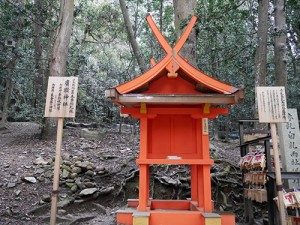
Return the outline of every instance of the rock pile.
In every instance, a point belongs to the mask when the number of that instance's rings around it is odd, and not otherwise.
[[[61,159],[60,174],[60,185],[67,187],[74,193],[80,192],[85,189],[95,188],[97,191],[96,184],[94,181],[95,176],[103,175],[108,171],[102,166],[97,166],[93,163],[84,159],[82,156],[71,156],[68,154],[64,154]],[[41,182],[48,181],[52,180],[53,176],[54,165],[54,161],[51,159],[46,160],[39,156],[33,163],[36,165],[35,172],[33,176],[28,175],[24,176],[23,180],[32,180],[36,177],[37,180]],[[82,193],[89,193],[87,194],[80,194],[80,196],[84,195],[93,194],[92,192],[87,191]]]

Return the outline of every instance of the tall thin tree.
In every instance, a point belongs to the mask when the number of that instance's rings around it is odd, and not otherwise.
[[[266,84],[267,62],[267,50],[268,28],[268,17],[269,1],[267,0],[258,0],[258,14],[257,35],[257,45],[255,55],[255,87],[260,86],[265,86]],[[254,117],[254,118],[258,118],[258,113],[257,104],[255,104]]]
[[[146,63],[145,62],[143,58],[138,44],[136,40],[130,19],[128,11],[126,4],[124,0],[119,0],[120,5],[122,12],[124,20],[128,35],[129,42],[130,42],[134,55],[137,61],[140,68],[140,69],[143,73],[147,71]]]
[[[285,4],[285,0],[275,0],[275,4],[274,6],[275,12],[274,17],[275,15],[275,25],[274,30],[275,38],[274,42],[275,64],[275,85],[279,86],[283,86],[287,87],[287,57],[286,53],[287,49],[286,45],[287,41],[286,19]]]
[[[57,28],[55,37],[55,41],[53,47],[52,54],[50,62],[50,76],[64,76],[66,71],[67,58],[70,40],[71,35],[72,31],[73,16],[74,10],[74,0],[60,0],[60,14]],[[49,124],[48,119],[45,118],[43,122],[45,124],[42,129],[42,135],[41,133],[42,138],[47,138],[50,134],[50,128]]]
[[[70,41],[70,37],[72,32],[73,14],[74,10],[74,0],[61,0],[60,14],[58,26],[56,32],[56,36],[53,48],[51,61],[50,68],[50,76],[63,76],[65,75],[67,59],[68,50]]]
[[[189,0],[185,1],[179,0],[173,0],[174,11],[175,25],[176,40],[178,40],[182,34],[183,30],[186,26],[191,18],[195,13],[196,4],[197,0]],[[182,57],[187,59],[192,65],[196,66],[196,34],[195,29],[194,27],[192,31],[189,36],[189,37],[180,52],[180,54]]]
[[[42,67],[42,63],[41,62],[43,49],[42,46],[42,25],[41,27],[42,22],[41,20],[42,16],[41,12],[42,10],[41,1],[39,0],[34,0],[35,9],[35,13],[33,22],[34,38],[34,50],[35,68],[35,72],[33,84],[34,90],[34,100],[33,105],[37,115],[41,107],[41,101],[43,101],[42,97],[43,95],[44,71]]]
[[[265,0],[258,0],[258,18],[257,39],[257,45],[255,55],[255,86],[264,86],[266,83],[266,75],[267,53],[267,43],[268,21],[268,17],[269,1]]]

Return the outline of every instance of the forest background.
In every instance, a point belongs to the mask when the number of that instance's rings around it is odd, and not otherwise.
[[[300,50],[299,46],[300,28],[300,0],[225,0],[210,0],[186,1],[196,3],[192,13],[187,13],[187,18],[174,25],[174,15],[179,13],[171,0],[127,0],[125,9],[129,15],[134,38],[137,42],[141,57],[145,63],[146,69],[150,67],[150,59],[160,60],[165,54],[152,34],[144,18],[149,12],[165,37],[173,45],[176,41],[176,30],[185,28],[193,13],[199,18],[194,28],[195,37],[194,64],[205,73],[224,82],[245,88],[245,99],[241,104],[231,107],[229,116],[219,118],[214,124],[215,130],[236,129],[238,118],[255,118],[255,87],[265,85],[269,86],[282,85],[286,87],[288,108],[300,108],[300,95],[299,91],[300,79]],[[47,82],[50,74],[51,60],[61,16],[64,13],[60,7],[63,0],[0,0],[0,106],[1,126],[5,126],[6,121],[34,121],[45,126],[44,110]],[[120,123],[119,109],[105,99],[104,91],[133,78],[145,71],[136,55],[123,19],[123,12],[119,4],[125,1],[109,0],[75,0],[71,35],[68,52],[65,76],[79,76],[79,87],[76,120],[82,122],[93,121],[97,123]],[[125,121],[132,123],[136,121]]]

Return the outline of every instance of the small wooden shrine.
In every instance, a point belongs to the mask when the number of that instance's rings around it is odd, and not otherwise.
[[[152,68],[145,73],[125,83],[106,91],[106,97],[115,103],[121,106],[121,113],[130,115],[140,120],[140,152],[137,162],[140,168],[139,181],[139,199],[133,200],[128,200],[128,208],[117,212],[117,224],[136,225],[235,225],[235,214],[218,213],[214,211],[211,195],[210,167],[213,163],[209,153],[209,142],[208,119],[216,118],[220,114],[227,114],[229,110],[225,107],[221,108],[220,105],[230,105],[239,103],[243,98],[243,90],[234,87],[212,78],[195,68],[178,54],[188,37],[197,19],[194,15],[181,37],[174,47],[170,46],[153,21],[149,14],[147,20],[149,25],[161,46],[167,54],[157,65],[152,59]],[[153,164],[184,164],[190,166],[191,180],[191,198],[186,200],[157,200],[149,198],[149,167]]]

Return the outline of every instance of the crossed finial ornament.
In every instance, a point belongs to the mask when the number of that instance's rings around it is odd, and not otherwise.
[[[146,18],[147,21],[153,33],[161,46],[167,54],[166,58],[167,57],[172,57],[172,60],[167,64],[166,68],[169,73],[168,72],[168,77],[171,78],[176,78],[178,75],[177,71],[179,68],[179,66],[177,62],[179,56],[178,55],[179,52],[185,43],[188,37],[191,32],[194,25],[198,17],[194,16],[193,16],[185,30],[182,35],[173,48],[171,46],[167,41],[158,28],[154,22],[150,14],[148,14]]]

